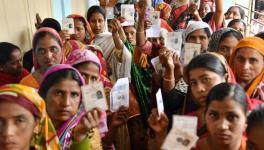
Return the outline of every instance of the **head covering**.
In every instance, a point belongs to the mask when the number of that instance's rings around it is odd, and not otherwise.
[[[51,28],[47,27],[43,27],[39,29],[38,29],[34,35],[32,43],[33,51],[32,56],[33,54],[33,63],[35,70],[39,69],[40,67],[37,61],[35,52],[36,50],[37,44],[38,42],[36,38],[40,33],[44,33],[46,32],[51,34],[57,39],[59,43],[57,43],[61,46],[62,52],[63,53],[64,53],[63,49],[63,43],[61,38],[57,31]],[[61,63],[63,63],[65,59],[64,58],[64,54],[63,55],[63,59],[62,57]]]
[[[90,44],[90,43],[94,38],[95,35],[94,34],[88,22],[83,16],[76,14],[72,14],[67,17],[68,18],[73,18],[74,20],[77,19],[81,20],[83,23],[86,31],[85,44]]]
[[[74,50],[69,56],[67,59],[66,63],[72,65],[72,66],[75,65],[85,62],[91,62],[95,63],[100,66],[99,67],[100,73],[101,71],[101,64],[99,59],[92,51],[85,49],[77,49],[79,50]]]
[[[0,89],[0,97],[4,97],[0,99],[1,100],[5,100],[13,102],[21,106],[30,111],[34,115],[39,117],[39,125],[38,123],[39,130],[38,134],[34,135],[32,139],[31,145],[33,145],[36,149],[53,150],[57,150],[61,149],[59,143],[58,137],[56,135],[56,131],[53,125],[46,112],[46,108],[45,103],[41,97],[38,94],[35,89],[25,86],[17,84],[6,84],[8,85],[1,86]],[[13,99],[9,99],[7,98],[12,98]]]
[[[160,11],[160,18],[167,19],[163,17],[167,16],[165,15],[168,14],[171,10],[171,6],[168,4],[164,2],[162,2],[158,4],[155,9],[156,11]]]
[[[236,32],[242,35],[240,36],[244,36],[241,33],[231,28],[223,28],[221,29],[220,29],[214,32],[211,36],[208,47],[208,51],[213,52],[217,52],[219,47],[220,40],[224,34],[231,31]]]
[[[187,15],[188,5],[186,4],[184,5],[183,5],[179,7],[174,7],[172,10],[172,12],[169,19],[169,22],[170,26],[174,29],[172,30],[183,29],[185,27],[185,23],[184,19]]]
[[[81,104],[79,108],[79,111],[67,121],[60,126],[57,130],[57,135],[59,138],[60,143],[62,147],[62,149],[68,149],[72,142],[72,130],[79,122],[82,117],[85,113],[83,110],[83,105]],[[39,91],[43,90],[43,87],[46,81],[46,79],[54,73],[61,70],[71,70],[78,74],[79,77],[81,81],[81,85],[84,85],[85,83],[84,79],[83,78],[79,72],[76,69],[69,65],[65,64],[60,64],[52,66],[46,71],[43,80],[40,86]]]
[[[212,33],[212,31],[210,26],[206,23],[202,21],[189,21],[189,22],[185,31],[185,39],[187,38],[189,34],[197,30],[201,29],[208,28],[210,32],[211,35]]]
[[[230,66],[235,73],[236,69],[234,65],[234,60],[237,52],[240,48],[247,47],[255,49],[257,51],[264,57],[264,40],[260,38],[256,37],[249,37],[241,40],[234,49],[230,58]],[[262,72],[258,75],[257,76],[251,84],[249,88],[248,88],[246,92],[250,98],[257,87],[262,81],[264,77],[264,69],[262,69]]]

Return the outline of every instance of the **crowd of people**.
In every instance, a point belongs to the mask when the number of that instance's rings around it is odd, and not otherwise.
[[[135,24],[126,26],[121,25],[127,19],[120,15],[119,8],[122,4],[115,4],[115,18],[109,20],[104,6],[93,6],[88,9],[86,16],[72,14],[66,17],[74,20],[74,34],[70,34],[68,30],[63,30],[58,21],[52,18],[46,18],[38,25],[32,41],[32,48],[23,55],[23,51],[16,45],[8,42],[0,41],[0,149],[9,150],[66,150],[70,149],[75,150],[150,150],[161,149],[174,125],[173,116],[176,115],[197,117],[197,133],[198,139],[192,149],[197,150],[264,150],[264,124],[264,81],[264,31],[252,36],[247,35],[244,10],[237,6],[230,7],[225,13],[223,9],[224,0],[201,0],[200,4],[183,2],[180,6],[178,1],[155,1],[151,6],[156,11],[160,12],[160,25],[161,29],[159,37],[147,37],[146,30],[150,29],[152,24],[146,17],[150,5],[147,0],[139,0],[139,2],[131,2],[135,7]],[[84,106],[85,99],[80,87],[98,82],[102,82],[108,106],[110,105],[110,94],[114,84],[121,78],[129,78],[129,107],[121,107],[115,112],[96,108],[87,112]],[[185,43],[200,44],[200,54],[194,57],[186,64],[182,62],[183,56],[167,46],[166,41],[166,35],[171,32],[181,32],[182,38],[180,49],[184,49]],[[156,92],[161,89],[164,108],[164,112],[158,111]],[[158,72],[151,60],[157,56],[162,67],[162,72]]]

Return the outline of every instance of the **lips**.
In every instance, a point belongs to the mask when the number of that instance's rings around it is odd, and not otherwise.
[[[0,147],[6,150],[13,149],[15,149],[17,146],[18,145],[14,142],[4,142],[0,144]]]
[[[231,136],[229,134],[221,133],[217,133],[216,135],[215,133],[216,138],[220,140],[221,141],[226,140],[230,140]]]

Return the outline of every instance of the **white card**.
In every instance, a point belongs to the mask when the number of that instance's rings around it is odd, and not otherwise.
[[[161,29],[161,27],[159,26],[151,26],[150,28],[146,30],[146,36],[147,38],[152,37],[156,37],[154,38],[160,37]]]
[[[98,82],[88,85],[86,85],[81,87],[83,99],[83,103],[86,111],[89,111],[95,108],[98,108],[102,110],[107,110],[108,108],[105,95],[104,88],[102,82]]]
[[[68,33],[71,34],[75,34],[74,23],[74,19],[72,18],[64,18],[62,21],[62,30],[68,30]]]
[[[156,72],[157,73],[161,75],[163,74],[163,69],[164,71],[162,64],[160,63],[159,56],[156,57],[151,59],[151,63],[154,68]]]
[[[180,56],[182,47],[182,32],[168,32],[167,35],[165,43],[165,45],[167,48],[176,52],[178,56]]]
[[[152,11],[150,15],[149,20],[152,24],[152,26],[160,26],[160,12],[158,11]]]
[[[135,24],[134,18],[135,10],[134,5],[132,5],[122,4],[121,7],[121,16],[125,18],[126,21],[121,24],[123,26],[131,26]]]
[[[172,149],[179,150],[189,150],[193,147],[195,146],[197,139],[198,141],[198,136],[195,135],[182,130],[179,128],[172,128],[165,140],[163,144],[161,149],[164,150],[174,150]]]
[[[150,16],[151,14],[154,10],[155,9],[151,6],[147,6],[146,11],[144,18],[147,20],[150,20]]]
[[[192,59],[193,58],[201,53],[201,44],[189,43],[185,43],[184,48],[184,58],[183,60],[185,65],[189,63]]]
[[[110,93],[110,109],[112,112],[116,112],[122,106],[126,107],[127,109],[129,106],[129,79],[127,78],[121,78],[117,80],[117,81],[113,87]]]
[[[159,116],[162,112],[164,112],[164,107],[163,100],[162,96],[161,89],[159,89],[156,94],[157,108]]]
[[[196,135],[197,129],[197,119],[198,121],[197,117],[193,116],[176,115],[175,115],[173,117],[173,126],[171,127],[176,128],[177,128],[187,132],[191,134]]]
[[[112,7],[107,7],[105,8],[106,12],[106,18],[109,19],[113,19],[114,17],[114,8]]]

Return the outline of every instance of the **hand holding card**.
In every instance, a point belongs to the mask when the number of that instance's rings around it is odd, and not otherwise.
[[[114,112],[118,111],[119,108],[123,106],[127,108],[129,107],[129,82],[128,78],[121,78],[117,80],[117,81],[113,87],[110,93],[110,109],[113,113]]]

